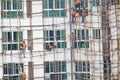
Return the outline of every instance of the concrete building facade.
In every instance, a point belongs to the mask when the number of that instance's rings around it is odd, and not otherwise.
[[[81,0],[80,9],[76,9],[74,0],[1,0],[1,8],[0,31],[0,80],[20,80],[21,78],[20,74],[24,71],[27,75],[26,80],[105,80],[104,76],[107,76],[103,74],[108,74],[108,80],[115,80],[113,79],[119,80],[119,45],[120,41],[119,19],[119,1],[109,0]],[[108,26],[110,30],[105,29],[111,34],[108,35],[104,32],[102,23],[107,20],[102,20],[102,17],[106,16],[102,14],[103,6],[103,1],[108,8],[109,9],[105,9],[109,12],[107,15],[109,18]],[[80,17],[76,18],[75,22],[72,22],[72,18],[71,13],[72,9],[78,10]],[[24,59],[23,53],[21,47],[24,40],[27,45],[25,56],[26,56]],[[82,22],[82,13],[85,6],[86,12],[85,22]],[[106,38],[110,48],[104,51],[103,43],[106,42]],[[104,61],[103,56],[110,56],[110,63]],[[51,45],[53,49],[49,49],[49,45]],[[57,45],[53,45],[55,41]],[[109,54],[102,54],[106,52]],[[104,37],[105,34],[108,37]],[[107,69],[108,71],[104,70]]]

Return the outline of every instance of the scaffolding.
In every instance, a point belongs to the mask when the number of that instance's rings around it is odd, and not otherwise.
[[[27,76],[26,80],[120,80],[120,29],[119,25],[120,19],[120,0],[81,0],[80,9],[76,8],[74,0],[52,0],[53,2],[49,2],[50,0],[14,0],[1,0],[1,28],[0,26],[1,33],[1,37],[0,41],[2,45],[2,50],[0,55],[1,61],[0,68],[1,72],[3,72],[2,76],[2,80],[21,80],[21,73],[26,71]],[[22,46],[21,45],[23,40],[27,42],[26,58],[23,57],[23,54],[21,49],[18,48]],[[11,10],[10,6],[16,4],[16,13],[12,13],[16,18],[14,19],[10,18],[11,14],[9,13]],[[57,9],[51,9],[51,5],[57,8],[61,8],[60,10],[67,13],[59,15],[63,18],[58,19]],[[75,18],[73,23],[73,17],[71,13],[73,9],[79,12],[79,17]],[[21,14],[20,13],[21,9],[20,5],[23,4],[22,9],[26,13],[22,13],[25,18],[20,18]],[[86,8],[86,15],[85,17],[82,15],[84,7]],[[49,7],[52,12],[51,15],[49,9],[44,7],[47,2]],[[18,38],[14,42],[14,37],[16,32]],[[21,37],[21,32],[23,33],[24,39]],[[53,49],[48,49],[50,44]],[[12,47],[18,43],[18,47]],[[45,13],[48,9],[49,14]],[[85,22],[82,22],[83,18],[84,18]],[[53,44],[56,40],[56,45]],[[38,11],[34,8],[40,9]],[[8,15],[7,20],[5,17]],[[62,2],[65,2],[62,6]],[[19,49],[16,52],[15,49]],[[15,6],[12,7],[14,10]],[[7,8],[9,10],[4,10]],[[4,5],[7,4],[7,7]],[[40,8],[37,7],[38,5]],[[10,40],[6,39],[9,38]]]

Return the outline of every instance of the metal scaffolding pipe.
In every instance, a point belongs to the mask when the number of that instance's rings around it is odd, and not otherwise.
[[[103,70],[104,80],[111,80],[111,67],[110,52],[110,41],[111,39],[109,35],[110,35],[109,19],[109,10],[108,12],[109,4],[109,0],[102,0],[101,4],[102,12],[102,38],[103,42],[102,40],[103,50]]]

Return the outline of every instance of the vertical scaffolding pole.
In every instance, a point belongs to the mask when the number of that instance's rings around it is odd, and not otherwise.
[[[110,32],[109,21],[109,13],[108,9],[109,5],[109,0],[100,0],[103,2],[101,2],[102,16],[102,38],[103,52],[103,73],[104,77],[103,75],[104,80],[111,80],[111,67],[110,52],[110,38],[111,40],[110,36]]]
[[[73,75],[73,39],[74,38],[70,39],[70,49],[71,61],[71,80],[75,80],[73,78],[74,73]],[[72,19],[71,13],[72,5],[73,1],[71,0],[69,0],[69,12],[70,24],[70,35],[74,36],[73,35],[72,22],[71,18]]]
[[[28,71],[29,79],[30,80],[34,80],[34,67],[33,69],[34,65],[33,67],[34,64],[32,60],[33,60],[33,54],[32,49],[33,51],[33,45],[32,47],[33,43],[33,36],[32,23],[32,0],[27,0],[28,4],[29,8],[30,7],[28,11],[29,13],[27,15],[30,19],[30,35],[29,33],[30,37],[30,40],[29,38],[30,44],[30,48],[29,46],[30,50],[30,62],[28,64],[29,68],[28,66],[29,73]]]
[[[119,6],[120,2],[116,1],[115,0],[116,5],[115,6],[115,14],[116,22],[117,36],[117,47],[118,51],[117,49],[118,62],[118,70],[117,68],[118,72],[117,75],[118,73],[117,77],[117,80],[120,80],[120,36],[119,23],[120,17],[119,13],[120,5]]]
[[[33,62],[29,62],[28,65],[28,70],[29,80],[34,80],[34,74],[33,76],[34,73]]]

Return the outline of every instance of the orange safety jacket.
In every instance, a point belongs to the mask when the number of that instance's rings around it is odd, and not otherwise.
[[[26,75],[24,71],[21,75],[21,78],[24,79],[26,78]]]
[[[26,43],[23,43],[22,45],[22,49],[23,47],[25,50],[26,46]]]
[[[76,0],[75,3],[75,4],[79,4],[80,2],[80,0]]]

